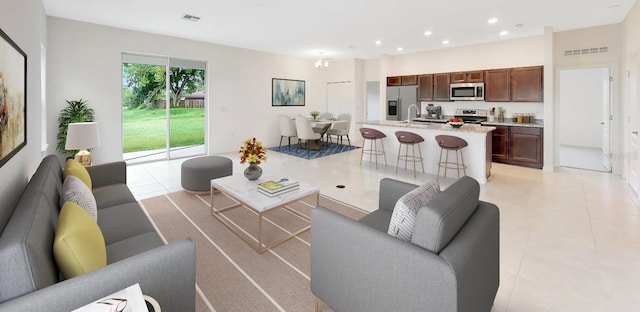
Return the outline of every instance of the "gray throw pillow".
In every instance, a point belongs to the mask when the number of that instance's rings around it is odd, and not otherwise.
[[[63,183],[60,199],[60,208],[67,201],[75,203],[87,211],[90,216],[97,222],[97,204],[94,195],[84,182],[78,178],[72,175],[68,175],[65,179]]]
[[[405,241],[410,241],[414,230],[417,213],[420,208],[425,206],[432,198],[440,192],[438,181],[433,181],[418,187],[404,195],[397,201],[393,211],[387,234]]]

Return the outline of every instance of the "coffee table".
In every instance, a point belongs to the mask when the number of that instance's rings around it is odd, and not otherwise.
[[[229,229],[249,245],[260,254],[285,242],[310,229],[310,217],[288,206],[289,204],[297,202],[304,198],[315,194],[316,198],[316,206],[319,202],[319,188],[300,181],[300,188],[275,197],[269,197],[257,191],[258,184],[270,180],[279,180],[283,177],[275,176],[264,176],[257,180],[251,181],[240,175],[234,175],[211,180],[211,203],[212,215],[224,224]],[[309,222],[309,225],[293,233],[286,237],[268,245],[263,244],[263,223],[264,215],[269,212],[280,208],[284,209],[300,217]],[[249,208],[257,214],[258,218],[258,240],[257,245],[248,239],[239,232],[238,227],[232,224],[221,215],[223,211],[243,206]],[[214,204],[214,191],[219,191],[223,194],[237,203],[221,208],[216,208]]]

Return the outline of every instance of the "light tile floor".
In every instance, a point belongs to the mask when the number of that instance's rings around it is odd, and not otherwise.
[[[499,205],[501,216],[501,282],[493,311],[640,311],[640,217],[639,202],[624,180],[611,174],[571,169],[560,169],[554,173],[538,170],[493,163],[492,175],[487,184],[482,186],[481,199]],[[360,149],[309,161],[274,152],[268,154],[268,162],[262,165],[265,173],[278,172],[285,176],[307,181],[319,186],[323,194],[367,210],[377,209],[378,183],[381,178],[390,177],[418,184],[436,178],[432,175],[419,174],[415,179],[412,171],[401,169],[395,174],[395,159],[388,159],[388,167],[383,164],[376,170],[374,164],[365,160],[359,165]],[[180,166],[183,159],[128,166],[128,183],[136,197],[140,199],[180,190]],[[234,160],[234,173],[241,173],[245,168],[240,165],[236,153],[224,155]],[[449,186],[455,180],[440,178],[442,186]],[[347,186],[342,189],[335,187],[340,184]]]

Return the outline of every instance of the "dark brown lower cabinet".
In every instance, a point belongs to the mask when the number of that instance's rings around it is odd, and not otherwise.
[[[495,131],[492,132],[492,161],[497,162],[541,169],[543,166],[543,128],[511,126],[497,126]]]

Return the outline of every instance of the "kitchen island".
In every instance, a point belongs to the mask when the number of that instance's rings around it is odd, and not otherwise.
[[[395,166],[397,159],[399,144],[395,135],[395,131],[409,131],[420,135],[426,140],[419,145],[422,153],[425,172],[431,174],[437,174],[440,149],[435,139],[436,135],[450,135],[459,137],[467,141],[468,146],[461,150],[467,167],[466,174],[475,179],[481,184],[485,184],[490,174],[492,155],[492,140],[491,131],[495,130],[495,127],[466,124],[459,128],[454,128],[448,124],[425,123],[415,122],[409,123],[405,121],[376,120],[357,123],[362,127],[372,128],[383,132],[387,137],[383,139],[388,165]],[[448,177],[457,177],[457,171],[448,169]],[[449,152],[449,161],[455,161],[455,153]],[[404,170],[404,162],[400,161],[400,170]],[[407,169],[412,168],[413,164],[408,164]],[[416,164],[419,172],[421,168],[420,164]],[[368,161],[368,156],[362,159]],[[443,174],[444,167],[440,173]]]

